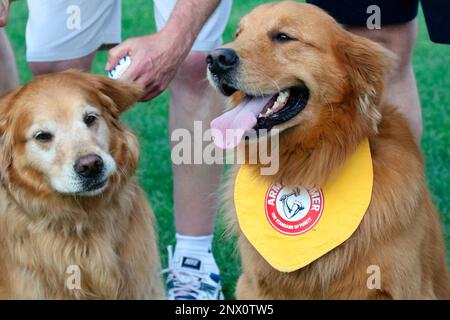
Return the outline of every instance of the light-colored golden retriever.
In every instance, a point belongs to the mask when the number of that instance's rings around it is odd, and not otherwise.
[[[40,77],[0,99],[0,299],[159,299],[164,296],[159,274],[160,262],[155,238],[153,213],[142,190],[133,178],[139,157],[138,143],[134,135],[119,123],[119,115],[133,105],[141,95],[140,89],[128,84],[75,71]]]
[[[237,299],[449,299],[449,281],[441,226],[425,182],[422,157],[404,117],[383,98],[383,85],[395,62],[390,53],[379,45],[345,31],[329,16],[317,7],[293,2],[263,4],[242,19],[234,42],[212,52],[208,59],[210,80],[224,95],[231,96],[235,106],[245,96],[252,101],[251,110],[232,111],[214,121],[213,126],[220,130],[231,128],[252,129],[280,129],[280,168],[277,175],[266,178],[288,186],[321,187],[354,151],[360,142],[368,137],[372,156],[374,176],[372,196],[368,210],[355,233],[345,242],[305,267],[295,272],[283,273],[272,268],[254,248],[240,231],[236,221],[234,208],[230,211],[235,229],[238,233],[243,273],[237,284]],[[369,289],[367,268],[371,265],[378,265],[381,271],[381,289]],[[260,95],[269,95],[269,99],[255,98]]]

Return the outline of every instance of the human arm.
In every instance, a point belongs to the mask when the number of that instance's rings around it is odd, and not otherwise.
[[[208,18],[219,4],[221,0],[178,0],[174,9],[166,25],[160,32],[150,35],[134,38],[130,38],[121,44],[110,50],[106,70],[109,71],[114,68],[123,56],[128,55],[131,59],[131,64],[121,78],[121,79],[134,81],[144,86],[145,90],[143,101],[147,101],[159,95],[169,84],[175,75],[178,68],[184,60],[190,51],[201,29]]]

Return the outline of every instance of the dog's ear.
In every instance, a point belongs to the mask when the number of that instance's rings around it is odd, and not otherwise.
[[[0,96],[0,137],[3,137],[6,133],[6,129],[8,125],[8,121],[10,116],[11,111],[13,108],[12,103],[13,105],[13,100],[20,89],[21,88],[18,88],[14,90],[9,92],[2,96]]]
[[[114,80],[104,77],[96,76],[94,82],[96,87],[101,93],[110,98],[113,102],[115,106],[111,111],[117,115],[119,115],[127,110],[140,100],[143,94],[143,88],[136,84],[119,80]]]
[[[95,75],[73,70],[63,72],[69,77],[76,81],[89,92],[91,99],[99,100],[99,103],[110,111],[113,115],[117,117],[122,113],[126,111],[136,103],[143,96],[143,88],[139,85],[129,82],[110,79],[104,76]]]
[[[7,129],[9,124],[10,115],[12,108],[12,103],[15,96],[19,89],[17,89],[5,95],[0,98],[0,178],[4,177],[6,173],[7,169],[12,163],[12,149],[13,145],[11,136]]]
[[[383,85],[390,76],[395,65],[396,59],[395,54],[378,44],[365,38],[345,32],[346,36],[344,41],[340,41],[339,48],[339,55],[343,61],[342,61],[347,73],[349,83],[353,92],[352,96],[355,104],[362,117],[368,120],[368,124],[376,131],[378,123],[381,117],[378,107],[381,101],[384,89]]]

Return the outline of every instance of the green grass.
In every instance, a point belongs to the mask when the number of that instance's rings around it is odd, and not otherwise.
[[[450,198],[449,194],[450,182],[450,90],[450,46],[438,45],[430,43],[423,19],[420,15],[420,28],[414,63],[423,110],[424,120],[424,133],[422,148],[426,161],[427,176],[434,200],[440,211],[446,230],[447,247],[450,247]],[[158,220],[160,248],[165,262],[166,256],[165,247],[173,242],[174,237],[172,183],[168,123],[168,94],[164,94],[148,103],[140,104],[124,115],[123,119],[139,136],[142,149],[142,157],[138,174],[139,180],[148,194]],[[152,2],[148,0],[123,0],[123,38],[148,34],[155,31]],[[21,82],[25,83],[32,78],[25,57],[25,43],[24,34],[27,14],[26,1],[20,1],[14,5],[10,23],[7,28],[14,48],[19,69]],[[239,263],[234,251],[234,243],[221,241],[224,229],[220,217],[216,232],[215,251],[224,279],[225,296],[232,298],[236,279],[239,273]],[[256,6],[265,2],[261,0],[251,0],[247,1],[235,1],[231,19],[225,34],[225,41],[230,40],[241,16]],[[94,73],[104,74],[103,70],[106,59],[106,53],[99,53],[94,64]]]

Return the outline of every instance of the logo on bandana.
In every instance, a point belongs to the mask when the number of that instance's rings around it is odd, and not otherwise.
[[[273,183],[269,188],[266,194],[265,201],[265,206],[266,216],[272,227],[281,233],[288,235],[298,235],[306,232],[312,229],[320,219],[323,211],[324,203],[324,199],[322,190],[317,188],[307,189],[302,187],[298,187],[291,189],[286,187],[279,183]]]

